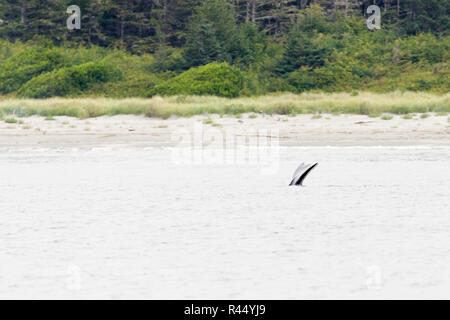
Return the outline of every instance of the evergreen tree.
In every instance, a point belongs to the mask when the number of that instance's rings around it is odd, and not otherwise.
[[[268,34],[275,35],[280,35],[289,28],[292,23],[296,21],[296,16],[299,12],[300,9],[303,9],[313,2],[313,0],[299,0],[295,1],[291,0],[244,0],[242,1],[236,1],[236,8],[238,12],[238,17],[241,22],[249,22],[263,30]]]
[[[81,10],[81,29],[79,30],[66,31],[67,35],[67,39],[72,42],[79,44],[83,43],[86,44],[92,44],[104,46],[108,44],[105,36],[102,31],[101,22],[101,18],[104,12],[105,8],[105,1],[101,0],[85,0],[77,2]]]
[[[56,42],[60,42],[64,40],[65,36],[66,17],[65,13],[66,9],[65,5],[65,1],[57,0],[28,0],[30,1],[22,0],[17,1],[9,0],[4,0],[1,19],[5,21],[0,27],[1,34],[11,40],[19,39],[24,40],[28,40],[38,36],[43,36]]]
[[[449,33],[450,27],[450,1],[434,0],[403,0],[403,9],[407,12],[401,24],[409,34],[416,34],[420,32]]]
[[[203,65],[213,61],[224,62],[232,62],[232,58],[235,50],[234,43],[237,33],[237,28],[233,8],[224,0],[213,0],[207,1],[200,5],[192,18],[188,28],[187,40],[184,55],[189,67]]]
[[[29,39],[30,35],[26,30],[27,16],[29,10],[32,3],[31,1],[19,0],[20,1],[12,0],[3,0],[0,9],[0,18],[3,22],[0,25],[0,34],[4,37],[10,40],[14,40],[18,38],[24,39]]]
[[[255,53],[247,38],[257,35],[250,30],[262,31],[276,42],[283,41],[306,10],[313,5],[320,5],[328,16],[333,16],[336,24],[345,24],[345,17],[351,18],[357,14],[366,15],[366,10],[369,5],[376,4],[382,8],[383,27],[399,34],[417,34],[423,32],[431,32],[441,35],[448,34],[450,27],[450,1],[434,0],[75,0],[0,0],[0,37],[4,39],[27,41],[36,37],[47,38],[54,43],[93,44],[108,47],[121,47],[133,53],[156,53],[162,61],[173,52],[173,48],[184,48],[186,60],[193,66],[213,61],[222,61],[233,62],[244,61]],[[82,29],[69,31],[66,27],[66,8],[74,3],[81,7]],[[255,46],[263,45],[259,39]]]
[[[324,65],[326,59],[332,50],[332,43],[318,40],[317,34],[329,31],[329,22],[327,22],[324,14],[319,7],[310,7],[300,18],[299,23],[292,28],[287,37],[285,45],[285,50],[282,58],[277,66],[276,73],[280,74],[284,74],[292,72],[304,66],[309,67],[319,67]]]

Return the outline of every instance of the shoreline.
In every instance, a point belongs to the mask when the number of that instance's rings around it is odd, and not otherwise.
[[[68,147],[88,148],[109,146],[120,147],[170,147],[189,144],[189,138],[180,143],[180,137],[195,136],[195,130],[200,130],[207,137],[204,142],[205,146],[211,143],[206,140],[216,135],[216,140],[232,137],[248,145],[255,144],[255,137],[271,139],[281,146],[450,146],[450,124],[448,116],[439,116],[430,113],[428,118],[422,118],[420,114],[409,120],[396,115],[390,121],[361,115],[335,115],[325,114],[320,116],[308,115],[286,116],[280,115],[266,116],[250,114],[244,114],[240,117],[212,115],[208,116],[196,116],[188,118],[172,117],[167,120],[142,116],[123,115],[92,118],[83,120],[64,116],[47,119],[37,116],[18,118],[19,123],[0,122],[0,148],[27,147],[61,148]]]

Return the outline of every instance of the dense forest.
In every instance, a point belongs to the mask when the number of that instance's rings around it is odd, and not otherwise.
[[[112,97],[197,94],[206,94],[233,97],[241,95],[257,95],[279,91],[300,92],[312,90],[329,91],[344,91],[363,90],[381,92],[400,90],[448,92],[450,85],[450,69],[448,63],[450,48],[450,0],[440,0],[232,0],[2,0],[0,4],[0,94],[38,98],[56,96],[103,95]],[[371,31],[366,27],[367,7],[374,4],[381,8],[382,29]],[[66,10],[69,5],[78,5],[81,9],[81,30],[68,30],[65,23],[69,16]]]

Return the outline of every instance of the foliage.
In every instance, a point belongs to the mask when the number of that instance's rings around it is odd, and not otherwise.
[[[290,92],[297,93],[309,91],[339,92],[366,91],[374,92],[405,91],[428,91],[445,95],[450,89],[450,39],[449,30],[450,2],[435,0],[376,0],[382,8],[382,30],[370,31],[366,28],[364,14],[367,6],[373,4],[372,0],[351,1],[354,5],[343,8],[331,0],[263,0],[132,0],[78,0],[82,13],[82,29],[69,31],[65,26],[67,0],[21,1],[3,0],[0,5],[0,94],[10,97],[21,95],[36,97],[67,96],[146,97],[156,94],[219,94],[225,96],[253,96],[276,92]],[[114,74],[119,71],[121,76],[101,76],[100,66],[114,66]],[[68,76],[77,70],[84,74],[82,84],[72,83]],[[94,76],[84,69],[98,67],[99,76]],[[57,84],[61,80],[69,83]]]
[[[445,33],[448,34],[450,27],[450,2],[441,0],[404,0],[405,8],[408,10],[405,19],[402,19],[400,23],[401,27],[409,34],[417,34],[423,32]]]
[[[227,63],[212,63],[207,65],[191,69],[174,78],[156,86],[152,91],[154,95],[214,95],[224,97],[237,97],[242,89],[244,79],[243,75],[239,69],[232,67]]]
[[[55,50],[42,47],[31,47],[8,58],[2,63],[0,65],[0,92],[4,94],[12,92],[17,90],[25,83],[32,78],[41,74],[41,73],[50,71],[62,65],[62,56]]]
[[[102,83],[119,78],[120,74],[111,66],[89,62],[89,63],[67,68],[63,68],[52,72],[46,73],[34,78],[25,84],[19,91],[19,95],[23,97],[34,98],[46,98],[54,96],[58,96],[62,97],[80,94],[95,84]]]
[[[238,26],[233,8],[231,8],[226,0],[211,0],[202,3],[192,17],[188,27],[188,31],[186,36],[187,40],[184,50],[184,58],[186,62],[186,67],[200,66],[213,62],[227,62],[231,64],[236,64],[247,65],[256,61],[264,54],[265,44],[264,34],[258,31],[257,27],[248,23]]]

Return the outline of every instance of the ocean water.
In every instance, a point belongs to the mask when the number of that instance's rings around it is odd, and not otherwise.
[[[274,153],[270,150],[260,151],[253,160],[236,160],[236,154],[221,162],[226,152],[218,157],[199,155],[192,149],[175,150],[170,148],[24,149],[0,149],[0,298],[121,299],[230,299],[426,298],[450,298],[450,147],[285,147]],[[307,179],[304,187],[288,187],[292,174],[301,162],[320,162]]]

